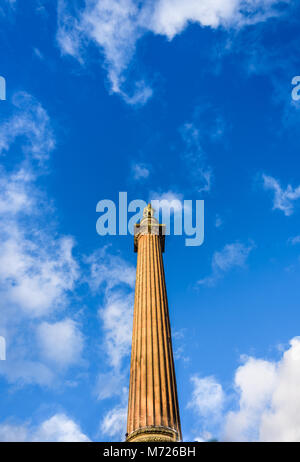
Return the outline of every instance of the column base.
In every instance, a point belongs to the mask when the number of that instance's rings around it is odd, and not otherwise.
[[[176,431],[172,429],[167,427],[153,426],[144,427],[134,431],[126,436],[126,442],[174,442],[178,441],[178,435]]]

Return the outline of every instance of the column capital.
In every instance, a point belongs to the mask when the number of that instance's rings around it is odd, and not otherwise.
[[[145,208],[143,212],[143,217],[140,222],[134,225],[134,252],[138,252],[138,241],[140,236],[148,234],[158,235],[160,238],[161,251],[164,252],[165,248],[165,239],[166,227],[164,224],[160,224],[154,216],[155,211],[152,207],[150,203]]]

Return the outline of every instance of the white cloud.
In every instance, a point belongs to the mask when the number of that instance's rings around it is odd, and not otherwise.
[[[190,361],[191,360],[189,356],[187,356],[186,351],[186,342],[188,339],[186,333],[186,329],[182,329],[173,331],[172,332],[173,348],[173,352],[175,361],[180,360],[185,362],[186,363]]]
[[[121,366],[122,359],[130,353],[132,334],[132,322],[134,298],[132,294],[126,295],[120,291],[111,292],[103,307],[99,309],[99,315],[103,323],[103,327],[105,334],[104,344],[106,353],[109,358],[111,366],[119,369]]]
[[[39,427],[30,427],[29,424],[15,425],[8,423],[4,423],[0,424],[0,441],[5,442],[31,442],[29,441],[38,442],[86,442],[91,440],[81,431],[79,426],[71,419],[64,414],[55,414],[50,418],[41,423]]]
[[[198,193],[206,193],[210,192],[213,180],[213,172],[207,161],[207,153],[211,145],[220,141],[225,133],[225,123],[223,118],[217,109],[209,105],[202,105],[195,108],[192,122],[187,122],[179,129],[184,145],[182,156],[188,176]]]
[[[38,101],[26,92],[19,92],[14,95],[13,99],[13,103],[15,107],[15,114],[0,126],[0,154],[3,154],[9,150],[18,137],[23,141],[22,148],[23,152],[30,158],[30,161],[36,160],[40,163],[48,159],[51,152],[55,146],[55,139],[52,131],[48,114]]]
[[[129,356],[132,338],[132,323],[134,299],[135,268],[119,257],[109,253],[107,247],[94,253],[86,259],[90,266],[90,274],[88,279],[91,289],[96,293],[101,287],[104,293],[103,302],[98,311],[98,315],[102,322],[102,347],[111,370],[106,373],[99,373],[94,391],[99,400],[108,399],[118,395],[121,403],[106,414],[101,424],[101,431],[110,436],[117,436],[123,440],[125,433],[127,409],[123,403],[127,401],[128,391],[126,387],[127,373],[123,371],[123,359]]]
[[[215,28],[222,24],[229,23],[229,20],[236,14],[235,9],[239,1],[233,0],[212,0],[204,0],[200,2],[196,0],[186,0],[184,3],[179,0],[160,0],[155,3],[155,7],[152,22],[152,27],[155,33],[168,36],[169,41],[176,35],[181,33],[186,27],[189,22],[193,22],[198,23],[202,26],[208,26]]]
[[[81,45],[81,36],[80,29],[79,20],[70,13],[66,4],[65,0],[58,0],[57,10],[58,16],[58,21],[57,40],[60,47],[61,53],[64,55],[69,55],[75,58],[83,65],[83,60],[81,56],[82,49],[84,45],[83,42]]]
[[[139,24],[141,18],[138,3],[133,0],[87,0],[84,8],[76,18],[70,14],[63,0],[59,0],[57,40],[63,53],[71,55],[83,62],[83,51],[87,43],[92,42],[102,51],[105,57],[104,65],[107,70],[112,92],[120,94],[128,104],[143,104],[152,96],[152,91],[142,80],[136,81],[131,94],[123,90],[126,79],[125,72],[135,52],[136,42],[141,35],[142,30]]]
[[[40,426],[38,430],[35,434],[33,439],[34,441],[51,442],[86,442],[91,440],[84,434],[83,434],[79,426],[72,420],[63,414],[56,414],[49,419],[43,422]]]
[[[33,49],[33,53],[35,57],[36,57],[40,60],[43,61],[45,58],[43,54],[38,48],[34,47]]]
[[[201,378],[197,375],[192,375],[191,380],[193,387],[192,392],[187,407],[192,410],[196,418],[196,424],[193,425],[193,432],[198,432],[195,437],[188,436],[188,441],[194,440],[200,442],[209,441],[219,436],[219,427],[223,424],[224,415],[223,411],[227,398],[221,384],[218,383],[214,377],[210,376]]]
[[[276,371],[275,364],[263,360],[252,358],[247,358],[244,365],[240,366],[236,371],[234,384],[239,397],[239,411],[232,411],[227,414],[225,422],[224,435],[224,440],[245,441],[251,441],[256,439],[262,413],[269,405],[276,381]]]
[[[26,359],[24,352],[28,348],[28,344],[21,352],[17,347],[15,352],[13,348],[9,350],[6,361],[2,361],[0,367],[0,374],[3,374],[9,383],[16,383],[20,386],[31,384],[33,383],[42,386],[48,386],[53,384],[55,374],[51,369],[41,362],[34,360],[34,361]]]
[[[202,434],[194,438],[194,441],[199,442],[206,442],[210,441],[213,437],[212,433],[205,431],[201,433]]]
[[[218,215],[216,215],[215,225],[217,229],[218,228],[222,227],[223,223],[223,222],[222,218]]]
[[[74,320],[68,318],[61,321],[50,324],[51,323],[44,322],[37,327],[37,333],[38,341],[41,351],[42,356],[51,361],[61,366],[65,367],[74,364],[78,364],[81,360],[81,356],[83,348],[83,336],[78,325]]]
[[[199,182],[204,180],[204,186],[200,188],[205,191],[210,189],[210,185],[211,175],[209,167],[206,174],[205,171],[205,154],[203,149],[201,145],[200,134],[199,130],[194,123],[186,122],[180,129],[181,134],[182,138],[185,143],[186,147],[186,152],[184,153],[184,157],[190,165],[194,165],[193,171],[197,170],[196,174],[199,178]]]
[[[199,433],[207,432],[222,441],[251,441],[274,442],[300,442],[300,397],[299,393],[300,383],[300,337],[295,337],[290,342],[290,346],[283,353],[281,358],[277,361],[272,361],[251,357],[242,357],[243,364],[237,368],[234,376],[233,391],[229,389],[226,395],[222,391],[222,386],[211,378],[198,379],[194,382],[193,403],[193,409],[201,417]]]
[[[74,243],[71,238],[65,237],[49,242],[49,236],[42,232],[37,230],[29,237],[22,231],[14,221],[10,221],[10,234],[8,226],[0,226],[0,233],[2,240],[0,247],[0,292],[2,296],[2,302],[7,306],[12,306],[19,309],[24,314],[33,317],[41,317],[59,307],[64,307],[67,301],[67,292],[73,288],[78,275],[78,266],[72,255],[72,250]]]
[[[225,397],[222,387],[215,379],[214,377],[207,377],[201,378],[196,375],[190,378],[193,384],[193,390],[190,402],[189,402],[187,406],[195,410],[200,416],[205,417],[209,416],[210,419],[214,419],[218,418],[222,411]]]
[[[28,435],[28,430],[26,425],[13,425],[8,423],[4,424],[2,424],[4,423],[0,424],[0,442],[23,442],[27,441]]]
[[[212,261],[213,270],[218,271],[226,272],[234,267],[243,267],[249,254],[253,247],[251,246],[246,246],[240,243],[236,243],[232,244],[229,244],[224,247],[222,251],[215,253],[213,257],[213,263]]]
[[[271,442],[279,441],[281,442],[300,441],[300,401],[299,397],[300,377],[300,337],[294,337],[290,343],[290,348],[285,351],[280,361],[276,362],[265,361],[247,357],[245,364],[238,369],[235,378],[235,383],[239,396],[239,410],[227,414],[224,438],[232,441],[255,440]]]
[[[125,438],[126,427],[127,411],[127,406],[117,406],[112,409],[106,414],[101,423],[101,429],[102,433],[111,437],[118,437],[123,442]]]
[[[56,308],[65,304],[67,292],[74,287],[74,282],[78,276],[78,266],[72,255],[74,244],[73,238],[66,236],[57,236],[53,230],[51,212],[46,196],[36,187],[35,182],[38,175],[44,173],[45,163],[55,146],[55,142],[48,115],[42,106],[36,100],[26,93],[19,93],[14,98],[15,112],[9,119],[0,126],[0,153],[5,154],[18,141],[18,145],[23,155],[14,170],[8,172],[1,168],[0,173],[0,289],[2,303],[6,306],[18,307],[23,313],[35,317],[41,316]]]
[[[77,264],[72,256],[72,249],[74,245],[73,238],[67,237],[55,238],[51,240],[45,223],[45,231],[40,230],[38,207],[44,203],[38,200],[39,193],[31,182],[34,177],[30,170],[22,168],[9,174],[2,170],[0,172],[0,208],[1,212],[0,221],[0,290],[2,301],[6,306],[12,305],[32,316],[40,316],[53,309],[59,304],[64,305],[66,291],[72,289],[74,282],[77,277]]]
[[[119,257],[108,253],[107,247],[94,253],[86,259],[90,266],[90,273],[88,281],[93,291],[97,291],[100,287],[104,289],[104,301],[98,312],[103,325],[104,333],[104,339],[103,346],[113,368],[120,369],[123,358],[129,354],[131,342],[132,321],[134,297],[133,292],[135,280],[135,268]]]
[[[212,28],[216,28],[220,26],[227,27],[241,27],[247,24],[253,24],[267,19],[278,14],[276,7],[280,2],[279,0],[203,0],[200,2],[196,0],[186,0],[183,2],[179,0],[158,0],[155,4],[154,12],[151,25],[153,31],[158,34],[165,35],[171,40],[176,35],[180,33],[186,28],[189,23],[197,23],[202,26],[208,26]]]
[[[286,189],[283,189],[280,184],[279,181],[272,177],[264,174],[262,177],[264,184],[263,182],[264,189],[272,191],[274,193],[273,204],[273,210],[277,209],[282,211],[287,216],[293,215],[295,203],[294,202],[300,199],[300,186],[293,188],[289,183]]]
[[[105,374],[99,374],[97,379],[97,383],[95,389],[96,395],[98,400],[104,400],[112,397],[117,395],[121,396],[121,397],[125,395],[127,391],[124,385],[125,377],[119,373],[115,369]]]
[[[221,277],[227,272],[234,268],[241,268],[245,267],[247,259],[250,253],[254,247],[253,243],[247,246],[241,243],[238,242],[234,243],[225,245],[221,251],[216,251],[213,256],[212,261],[212,275],[198,281],[198,284],[210,285],[214,285],[217,280]]]
[[[271,399],[271,407],[263,413],[260,428],[260,441],[295,441],[300,442],[300,401],[299,397],[300,379],[300,336],[291,340],[289,349],[285,352],[281,361],[277,364],[276,385],[274,388]]]
[[[172,232],[171,229],[172,219],[174,223],[173,230],[174,228],[174,234],[181,235],[182,233],[182,220],[183,214],[191,214],[192,210],[190,205],[184,204],[182,194],[174,192],[170,190],[169,191],[160,193],[154,192],[150,192],[149,196],[149,200],[154,210],[154,215],[156,219],[165,225],[165,232],[168,236]]]
[[[289,242],[293,245],[299,244],[300,242],[300,235],[296,235],[298,236],[294,236],[293,238],[289,238],[288,242]]]
[[[169,213],[170,207],[173,207],[175,213],[177,212],[181,212],[183,208],[183,198],[182,194],[174,192],[170,190],[166,192],[156,193],[158,192],[151,192],[149,195],[149,202],[154,201],[160,201],[161,211],[165,212]],[[154,211],[157,213],[160,211],[156,210]],[[154,210],[155,208],[155,203],[154,205]]]
[[[148,167],[144,164],[134,164],[132,167],[133,178],[136,180],[139,180],[148,178],[150,174],[150,171]]]
[[[116,287],[124,285],[133,288],[135,281],[135,269],[133,265],[131,265],[120,257],[109,253],[107,247],[95,252],[85,260],[90,266],[90,274],[88,280],[90,286],[94,291],[104,286],[107,292]]]
[[[112,92],[120,94],[128,104],[143,104],[152,96],[152,91],[145,83],[143,79],[138,80],[131,89],[131,93],[125,90],[126,84],[126,73],[135,54],[136,42],[148,32],[165,36],[170,40],[176,35],[181,33],[191,22],[197,23],[201,26],[214,28],[219,27],[236,28],[262,21],[279,14],[277,6],[282,1],[276,0],[205,0],[200,1],[195,0],[156,0],[142,3],[136,0],[86,0],[85,5],[81,10],[72,13],[64,0],[58,0],[58,25],[57,40],[63,54],[70,55],[77,59],[84,65],[86,49],[90,43],[95,44],[104,55],[104,65],[107,70]]]
[[[42,385],[48,385],[53,382],[55,372],[33,355],[36,350],[32,330],[36,328],[35,319],[52,314],[54,310],[64,309],[68,305],[70,292],[74,287],[79,275],[79,266],[73,255],[74,242],[72,237],[57,234],[53,209],[45,193],[38,189],[36,179],[47,172],[47,160],[55,146],[55,141],[49,117],[40,103],[23,91],[13,97],[13,113],[0,127],[0,154],[5,155],[9,153],[11,162],[15,164],[13,169],[0,168],[0,318],[1,330],[5,329],[7,344],[8,361],[3,362],[0,366],[1,372],[9,382],[18,382],[18,384],[35,383]],[[31,323],[24,322],[25,317],[31,317]]]
[[[33,174],[29,171],[23,168],[21,168],[9,176],[0,166],[0,214],[11,214],[15,215],[21,212],[35,213],[33,211],[37,200],[37,193],[32,186]]]

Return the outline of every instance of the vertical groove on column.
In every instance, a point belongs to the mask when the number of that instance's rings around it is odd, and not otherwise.
[[[145,239],[141,239],[141,248],[144,262],[143,271],[142,302],[140,308],[141,315],[140,336],[140,344],[141,348],[140,361],[140,404],[139,425],[144,428],[145,424],[144,419],[145,415],[145,391],[146,393],[145,384],[145,352],[144,348],[145,330],[145,311],[144,313],[146,302],[146,292],[147,288],[146,283],[147,261],[146,244],[144,240]]]
[[[172,426],[172,422],[170,410],[170,385],[171,387],[169,373],[168,348],[168,345],[166,337],[165,322],[165,305],[164,288],[162,279],[161,262],[161,248],[158,242],[157,248],[158,256],[157,254],[158,275],[160,290],[160,297],[161,303],[160,301],[161,317],[161,330],[163,334],[162,336],[164,356],[164,369],[166,388],[166,398],[165,396],[166,404],[165,419],[166,423],[165,423],[168,427]]]
[[[161,277],[163,289],[164,309],[164,320],[163,318],[164,323],[163,330],[164,328],[166,347],[167,353],[166,360],[168,365],[167,370],[169,387],[168,391],[169,395],[169,402],[170,422],[170,426],[174,426],[175,422],[174,421],[174,414],[172,390],[173,389],[172,376],[172,369],[173,363],[170,359],[170,333],[168,329],[167,316],[167,301],[166,290],[164,280],[164,274],[162,256],[160,252],[160,261]]]
[[[165,327],[164,331],[166,332],[168,347],[168,362],[169,364],[168,371],[170,379],[170,387],[169,392],[171,416],[171,422],[175,427],[179,427],[178,414],[178,404],[176,391],[175,370],[173,356],[171,334],[169,319],[169,315],[167,295],[164,270],[162,253],[160,255],[160,264],[162,275],[162,280],[164,296],[165,306]]]
[[[162,412],[161,421],[164,426],[169,426],[168,399],[168,386],[166,374],[166,366],[165,359],[166,355],[164,338],[163,327],[163,303],[162,292],[161,275],[159,267],[159,260],[160,244],[158,236],[156,239],[155,252],[155,256],[154,258],[156,266],[156,270],[158,285],[156,294],[157,298],[157,302],[159,322],[158,326],[160,351],[160,373],[161,383],[162,405]]]
[[[136,392],[135,394],[136,386],[136,352],[137,334],[136,336],[137,328],[137,315],[138,317],[137,309],[134,309],[133,318],[132,344],[131,361],[131,369],[130,384],[128,404],[128,412],[127,433],[129,433],[133,430],[134,426],[134,418],[135,400]],[[135,291],[134,307],[137,307],[138,303],[137,303],[139,295],[139,275],[140,259],[138,255],[137,263]]]
[[[155,425],[163,425],[162,417],[163,413],[162,402],[163,402],[162,381],[161,366],[162,368],[161,359],[160,330],[159,317],[159,306],[158,285],[157,262],[156,254],[157,244],[157,238],[154,237],[153,256],[153,266],[154,288],[154,293],[155,309],[154,309],[156,329],[155,335],[156,352],[154,368],[155,366],[155,380],[156,384],[155,389],[155,404],[156,408],[155,417]]]
[[[163,258],[162,257],[162,261],[163,281],[165,286],[166,302],[167,317],[166,318],[168,327],[170,342],[170,350],[169,348],[170,359],[172,366],[171,371],[173,379],[173,385],[172,389],[173,393],[173,399],[174,413],[176,420],[175,419],[175,424],[178,429],[180,439],[182,438],[181,431],[181,427],[178,401],[177,386],[175,370],[173,350],[171,330],[169,312],[169,308],[167,294],[166,284],[165,279],[165,275],[163,262]]]
[[[150,278],[151,266],[151,257],[150,259],[151,251],[150,247],[151,245],[151,240],[147,238],[147,253],[148,257],[147,266],[147,300],[145,308],[146,326],[146,391],[146,426],[153,425],[153,397],[152,376],[153,378],[152,369],[152,333],[151,310],[151,282]]]
[[[154,297],[155,290],[154,271],[153,262],[153,258],[151,258],[150,279],[151,277],[151,316],[152,334],[151,338],[152,352],[152,361],[151,365],[152,369],[151,371],[152,375],[151,380],[152,378],[152,413],[153,411],[152,425],[156,425],[156,417],[157,415],[155,411],[155,407],[156,397],[154,380],[155,374],[155,369],[156,365],[155,364],[154,345],[156,342],[156,328],[154,320],[155,302],[155,295]],[[151,255],[153,255],[154,239],[151,239]]]
[[[140,261],[139,264],[139,290],[137,304],[134,308],[137,312],[137,321],[136,328],[137,326],[136,335],[136,356],[135,360],[136,370],[135,391],[136,395],[135,406],[133,411],[134,413],[134,428],[138,428],[136,427],[139,426],[140,402],[140,341],[141,341],[140,337],[141,333],[140,334],[141,328],[140,329],[141,321],[141,309],[140,311],[141,304],[141,300],[143,285],[142,287],[143,280],[142,282],[143,267],[144,261],[143,263],[142,252],[139,256]]]
[[[143,252],[141,251],[140,257],[141,261],[140,262],[140,279],[139,283],[140,287],[139,299],[138,304],[135,308],[138,312],[137,321],[137,331],[136,333],[137,339],[136,362],[135,360],[137,370],[136,373],[136,403],[134,411],[134,428],[138,428],[140,424],[140,388],[141,376],[140,378],[141,370],[141,366],[140,362],[141,354],[141,307],[142,305],[141,300],[143,288],[143,270],[144,265]]]

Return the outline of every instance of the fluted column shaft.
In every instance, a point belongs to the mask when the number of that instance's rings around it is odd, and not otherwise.
[[[170,324],[160,236],[152,234],[141,234],[138,238],[138,251],[134,309],[129,396],[127,428],[127,441],[175,441],[181,439],[181,432],[175,373],[172,348]]]

